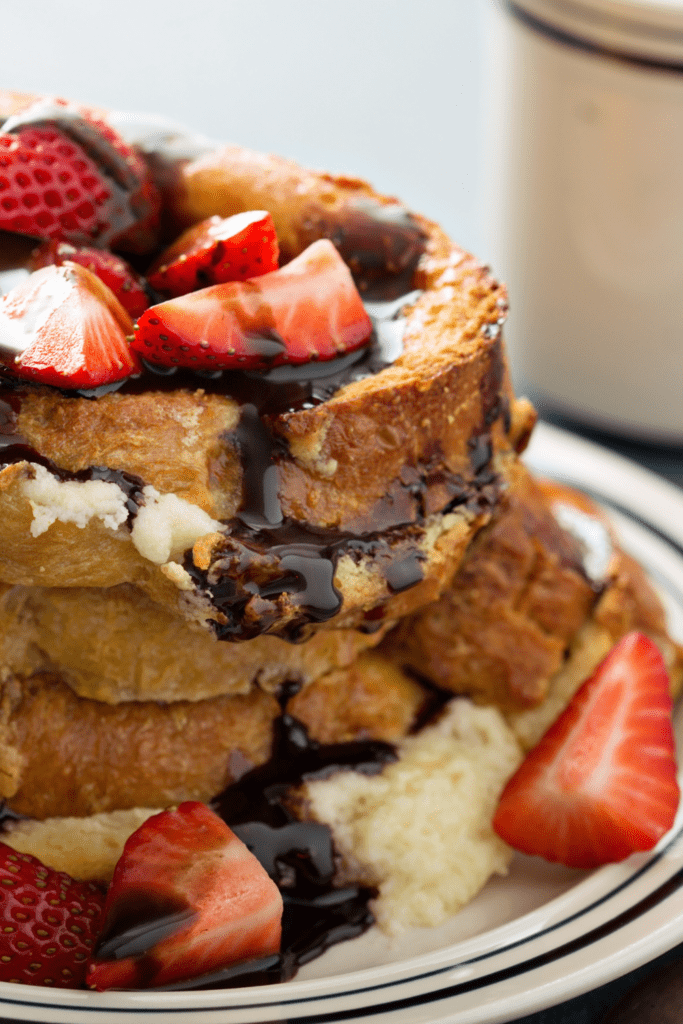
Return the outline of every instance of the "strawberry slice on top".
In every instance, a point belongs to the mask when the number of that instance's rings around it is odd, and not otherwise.
[[[53,240],[45,242],[32,253],[30,259],[30,269],[35,271],[51,265],[60,266],[67,262],[78,263],[96,275],[114,294],[131,318],[136,319],[151,303],[145,287],[144,279],[124,260],[119,256],[106,250],[84,247],[76,248],[69,243]]]
[[[185,802],[176,809],[152,816],[128,839],[114,873],[105,904],[103,926],[89,969],[87,984],[99,990],[163,986],[219,970],[237,963],[279,953],[283,904],[280,891],[253,854],[212,810],[198,802]]]
[[[61,100],[43,98],[6,120],[0,133],[0,228],[39,238],[54,238],[79,244],[122,247],[135,252],[149,251],[155,244],[161,199],[143,158],[108,125],[92,113]]]
[[[2,938],[0,961],[0,981],[72,989],[84,988],[87,964],[100,928],[105,892],[93,882],[77,882],[66,874],[46,867],[34,856],[17,852],[5,844],[0,842],[0,931]]]
[[[634,852],[652,849],[673,824],[679,800],[668,674],[657,645],[641,633],[630,633],[619,642],[578,691],[566,709],[524,761],[503,791],[493,822],[496,833],[514,848],[574,867],[587,868],[622,860]]]
[[[154,289],[165,295],[176,297],[201,288],[228,281],[248,279],[278,269],[279,248],[275,228],[270,214],[264,211],[248,211],[225,218],[213,216],[191,227],[159,256],[147,273],[148,280]]]
[[[93,273],[76,263],[67,262],[60,266],[51,266],[38,270],[0,299],[0,358],[10,373],[22,379],[66,389],[92,389],[121,380],[140,370],[139,358],[130,350],[129,339],[133,326],[131,318],[112,293]]]
[[[284,267],[248,281],[215,285],[151,307],[137,321],[132,347],[149,362],[169,367],[180,366],[201,370],[262,370],[285,363],[298,364],[318,360],[329,360],[367,344],[372,335],[372,325],[348,268],[331,242],[323,239],[315,242]]]

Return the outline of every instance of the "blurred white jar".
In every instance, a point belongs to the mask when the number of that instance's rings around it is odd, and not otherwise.
[[[488,120],[490,245],[495,270],[510,285],[511,311],[508,338],[516,386],[536,400],[541,410],[565,415],[587,424],[647,440],[683,444],[683,0],[519,0],[515,3],[498,3],[491,13],[489,68],[492,104]]]

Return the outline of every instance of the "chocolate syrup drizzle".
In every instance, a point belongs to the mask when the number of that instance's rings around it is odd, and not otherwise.
[[[310,737],[304,725],[285,712],[275,724],[273,751],[270,760],[229,786],[211,803],[214,809],[256,857],[281,890],[284,905],[281,952],[234,965],[222,970],[164,987],[168,989],[194,989],[265,984],[289,980],[302,965],[322,954],[331,945],[360,935],[375,921],[367,904],[375,890],[356,886],[337,888],[333,885],[336,866],[331,831],[325,824],[297,819],[292,809],[292,790],[311,780],[327,778],[339,771],[351,770],[370,775],[379,773],[397,758],[393,747],[377,740],[321,745]],[[150,951],[159,939],[187,926],[195,914],[183,901],[163,899],[141,892],[132,895],[115,917],[108,920],[95,948],[95,955],[106,960],[134,957],[138,985],[151,986],[159,966]],[[280,693],[283,706],[296,687],[287,687]]]
[[[284,635],[291,640],[301,639],[306,623],[324,621],[339,612],[342,600],[333,583],[337,562],[342,553],[358,559],[369,556],[380,565],[390,591],[397,594],[422,580],[422,555],[417,546],[426,510],[423,499],[426,488],[438,478],[451,497],[443,512],[465,502],[475,504],[494,500],[496,478],[491,466],[490,426],[498,416],[510,417],[500,391],[504,366],[499,345],[492,348],[492,368],[482,400],[482,432],[469,441],[474,482],[446,479],[438,465],[413,468],[400,484],[405,494],[406,519],[381,532],[355,533],[311,528],[284,518],[277,491],[277,464],[288,455],[283,442],[270,428],[271,419],[283,413],[311,408],[329,399],[341,387],[375,373],[392,363],[402,351],[403,308],[415,299],[414,273],[424,249],[425,234],[405,208],[367,200],[344,212],[343,223],[330,218],[310,226],[314,237],[331,237],[350,266],[374,324],[369,346],[326,363],[278,367],[264,373],[200,373],[145,365],[144,373],[112,386],[63,394],[68,399],[96,399],[114,389],[127,393],[199,388],[232,396],[242,405],[241,419],[231,439],[239,451],[243,469],[243,500],[238,515],[227,526],[225,545],[208,571],[198,570],[188,552],[184,566],[226,620],[215,627],[221,639],[245,639],[265,631],[285,599],[297,607]],[[317,822],[298,820],[294,805],[296,789],[308,780],[326,778],[343,769],[375,774],[397,758],[393,747],[375,740],[320,746],[298,721],[284,711],[276,726],[270,762],[245,774],[213,800],[213,807],[252,851],[281,889],[284,903],[282,953],[244,963],[166,988],[196,989],[280,982],[292,977],[297,969],[336,943],[359,935],[374,922],[368,903],[375,891],[362,887],[334,888],[335,853],[329,828]],[[135,956],[142,985],[157,970],[149,950],[159,938],[185,926],[193,914],[188,906],[155,901],[140,892],[99,938],[98,953],[105,958]],[[0,466],[24,460],[45,466],[60,480],[105,480],[116,483],[126,495],[130,523],[143,501],[143,481],[129,473],[93,466],[73,474],[62,469],[34,449],[17,428],[22,397],[33,385],[18,381],[0,368]],[[365,627],[369,632],[382,626],[383,608],[369,611]],[[280,694],[283,710],[294,689],[290,687]],[[14,816],[6,808],[0,817],[0,828]]]
[[[267,977],[259,980],[288,980],[302,964],[320,955],[332,944],[359,935],[374,922],[367,903],[375,892],[361,887],[335,888],[333,882],[336,866],[331,831],[327,826],[314,821],[300,821],[292,811],[292,789],[314,779],[325,779],[340,771],[351,770],[371,775],[381,772],[384,766],[396,760],[395,748],[378,740],[321,745],[312,739],[303,724],[286,713],[276,722],[273,753],[268,763],[248,773],[217,796],[212,806],[254,854],[282,891],[284,904],[282,949],[277,967],[270,966]],[[292,692],[291,688],[282,693],[282,701]]]

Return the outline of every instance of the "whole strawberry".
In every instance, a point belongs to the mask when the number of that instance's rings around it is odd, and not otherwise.
[[[2,937],[0,948],[0,981],[67,988],[83,988],[87,962],[99,931],[105,893],[94,883],[75,881],[66,874],[47,868],[36,858],[15,851],[4,843],[0,843],[0,930]]]

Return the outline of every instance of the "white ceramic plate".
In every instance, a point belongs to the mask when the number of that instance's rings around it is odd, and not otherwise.
[[[394,943],[373,930],[357,940],[336,947],[301,971],[295,980],[281,986],[199,992],[108,994],[53,991],[0,983],[0,1018],[61,1024],[119,1024],[143,1020],[158,1024],[267,1024],[278,1020],[298,1024],[341,1024],[352,1021],[379,1024],[494,1024],[511,1021],[594,988],[647,962],[683,940],[683,811],[671,833],[653,851],[590,873],[574,871],[517,855],[507,877],[493,879],[470,905],[445,926],[436,930],[413,931]],[[624,546],[639,559],[656,582],[668,607],[673,635],[683,640],[683,493],[647,471],[596,446],[551,427],[539,425],[526,458],[535,470],[586,490],[610,506]],[[677,716],[679,744],[683,750],[683,708]]]

